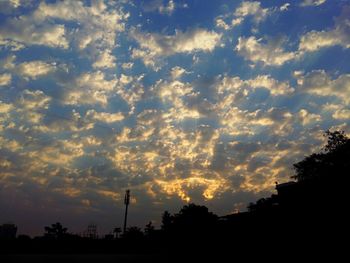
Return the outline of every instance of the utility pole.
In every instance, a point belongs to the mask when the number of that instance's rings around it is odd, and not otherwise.
[[[128,207],[130,200],[130,190],[126,190],[124,201],[125,207],[126,207],[125,210],[125,214],[124,223],[123,232],[125,235],[126,231],[127,221]]]

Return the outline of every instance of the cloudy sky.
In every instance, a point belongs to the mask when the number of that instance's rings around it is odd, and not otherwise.
[[[323,131],[329,129],[350,130],[350,0],[263,0],[259,1],[193,0],[45,1],[15,0],[0,0],[0,223],[11,221],[18,225],[20,233],[41,234],[45,225],[60,221],[73,232],[83,231],[92,221],[105,233],[123,222],[123,196],[126,189],[131,189],[130,225],[143,226],[152,219],[158,226],[163,210],[175,212],[188,201],[208,206],[215,213],[223,215],[244,209],[248,203],[273,192],[275,182],[286,182],[293,173],[291,165],[324,144]]]

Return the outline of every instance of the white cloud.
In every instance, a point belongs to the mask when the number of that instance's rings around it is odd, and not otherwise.
[[[266,65],[273,66],[278,66],[282,65],[288,61],[295,59],[297,56],[297,54],[293,52],[287,52],[283,49],[282,45],[284,40],[271,41],[267,44],[261,43],[262,39],[257,39],[253,36],[247,38],[239,37],[237,45],[235,49],[238,53],[238,54],[242,56],[247,60],[254,62],[254,63],[261,62]]]
[[[335,28],[328,30],[316,31],[314,30],[307,33],[301,37],[299,45],[299,50],[303,52],[311,52],[316,51],[322,48],[338,45],[344,48],[350,48],[350,7],[344,7],[341,15],[335,19]]]
[[[318,6],[323,4],[327,1],[325,0],[304,0],[300,5],[305,7],[306,6]]]
[[[342,109],[335,111],[335,113],[331,116],[335,119],[340,120],[349,120],[350,118],[350,109]]]
[[[238,25],[242,23],[244,19],[240,17],[238,18],[236,18],[231,21],[231,24],[233,27]]]
[[[160,80],[152,87],[152,91],[157,94],[157,95],[163,103],[169,109],[163,112],[163,117],[166,122],[179,122],[184,120],[188,118],[197,119],[201,117],[202,113],[200,112],[201,104],[207,104],[207,101],[198,101],[198,94],[194,92],[192,85],[189,83],[184,83],[177,79],[173,79],[170,81]]]
[[[107,50],[106,50],[99,55],[97,59],[92,65],[95,68],[115,68],[116,66],[115,60],[116,60],[115,56],[114,56]]]
[[[76,142],[73,140],[57,140],[50,144],[43,146],[40,151],[34,151],[30,152],[31,157],[38,159],[43,163],[55,165],[59,166],[63,165],[68,166],[73,162],[75,158],[81,157],[84,153],[84,145],[80,142]]]
[[[343,46],[345,48],[350,48],[350,38],[346,35],[343,34],[342,30],[336,29],[335,30],[327,31],[313,31],[309,32],[303,36],[302,36],[300,40],[299,49],[303,51],[316,51],[322,48],[337,45]]]
[[[249,2],[245,1],[241,3],[241,4],[235,11],[234,13],[235,17],[239,19],[243,19],[248,16],[252,16],[255,23],[259,23],[266,19],[269,13],[269,9],[267,8],[262,8],[260,2],[255,1]]]
[[[90,5],[86,5],[81,1],[58,1],[54,3],[47,3],[44,1],[39,4],[37,9],[27,15],[23,15],[19,17],[11,17],[4,22],[0,29],[0,45],[3,45],[13,50],[17,50],[29,45],[43,45],[56,48],[61,48],[66,49],[70,46],[79,50],[88,58],[92,60],[94,68],[114,68],[116,59],[112,53],[117,44],[118,33],[125,31],[125,25],[124,21],[128,18],[128,14],[123,13],[118,3],[108,3],[109,6],[102,1],[92,1]],[[58,20],[60,24],[53,24]],[[70,26],[65,26],[68,22]]]
[[[38,19],[47,17],[58,18],[67,21],[77,21],[80,25],[74,34],[75,41],[77,41],[78,45],[81,49],[84,49],[91,45],[96,49],[101,49],[101,48],[110,50],[115,47],[115,41],[117,32],[121,32],[124,31],[125,27],[123,20],[127,19],[128,15],[124,14],[120,10],[112,8],[108,9],[104,3],[100,1],[94,1],[91,6],[84,6],[82,2],[76,1],[64,1],[53,4],[46,4],[45,2],[41,3],[35,15]]]
[[[3,73],[5,74],[0,74],[0,86],[6,86],[10,84],[12,79],[12,75],[8,73]]]
[[[12,104],[8,104],[3,102],[0,100],[0,113],[2,114],[7,113],[13,108]]]
[[[12,51],[18,51],[26,47],[22,44],[13,40],[5,39],[1,39],[0,37],[0,46],[2,46]]]
[[[314,125],[316,122],[320,122],[322,119],[320,115],[311,113],[304,109],[302,109],[298,112],[298,116],[299,120],[303,126],[304,126],[312,124]]]
[[[6,70],[11,70],[15,68],[15,64],[14,62],[16,58],[16,56],[15,55],[11,55],[7,57],[2,60],[0,60],[0,67]]]
[[[66,84],[66,90],[64,96],[64,103],[69,105],[90,104],[101,104],[102,106],[106,106],[108,102],[108,99],[115,87],[118,82],[119,81],[115,78],[108,80],[103,72],[99,71],[95,71],[97,72],[84,73],[79,76],[70,84]]]
[[[220,16],[215,19],[216,26],[225,30],[229,30],[238,25],[242,23],[247,17],[251,17],[253,21],[255,26],[262,22],[270,15],[271,15],[274,10],[270,8],[265,8],[261,7],[261,2],[255,1],[243,1],[236,9],[233,13],[226,14]],[[253,30],[257,30],[255,27]],[[227,20],[231,20],[230,22]]]
[[[76,80],[77,87],[81,87],[90,88],[102,90],[109,91],[113,90],[117,82],[117,79],[115,79],[107,80],[105,74],[101,71],[95,71],[97,72],[85,73],[81,74]]]
[[[125,70],[131,69],[133,67],[134,63],[130,62],[126,63],[124,63],[122,64],[122,68]]]
[[[261,88],[266,89],[270,92],[270,96],[266,100],[260,102],[264,108],[267,102],[277,96],[288,96],[295,92],[293,87],[291,87],[288,81],[279,81],[268,75],[259,75],[254,78],[244,80],[237,76],[218,76],[214,85],[216,93],[216,98],[215,111],[217,120],[221,125],[220,134],[226,134],[232,136],[242,135],[249,136],[253,136],[260,133],[264,130],[269,133],[275,134],[279,136],[285,136],[292,132],[297,121],[300,122],[296,114],[292,114],[287,108],[273,107],[267,110],[261,108],[253,111],[245,106],[250,99],[255,90]],[[311,116],[315,121],[315,116],[308,115],[311,124]]]
[[[17,9],[20,7],[24,8],[29,7],[37,0],[2,0],[4,1],[0,1],[0,13],[10,14],[15,12],[19,10]]]
[[[161,14],[172,15],[175,10],[178,7],[182,7],[175,4],[174,0],[169,0],[166,4],[166,5],[163,4],[163,0],[154,0],[152,1],[147,1],[143,7],[143,10],[146,12],[153,12],[157,11],[158,12]]]
[[[119,77],[119,82],[115,89],[117,94],[129,105],[130,109],[130,114],[134,113],[135,108],[135,104],[141,99],[145,92],[142,82],[144,75],[136,76],[129,76],[122,74],[121,75],[120,79]]]
[[[85,51],[86,56],[93,61],[92,67],[97,68],[113,68],[117,65],[115,63],[116,57],[112,55],[112,51],[116,46],[117,34],[125,30],[125,26],[124,22],[127,18],[129,14],[125,14],[117,8],[108,8],[104,2],[100,1],[93,1],[91,6],[85,6],[82,2],[76,1],[62,1],[52,4],[47,4],[44,2],[40,4],[38,9],[34,14],[38,19],[57,18],[67,21],[76,21],[78,25],[71,37],[73,42],[82,52]]]
[[[0,3],[0,7],[1,13],[9,13],[20,6],[21,5],[21,1],[19,0],[10,0],[6,1],[1,1]]]
[[[170,56],[179,53],[192,53],[201,51],[204,52],[209,52],[213,51],[215,47],[219,45],[221,39],[221,35],[213,31],[208,31],[204,29],[195,29],[184,32],[176,30],[175,35],[163,35],[155,33],[142,33],[134,30],[131,34],[134,39],[138,42],[140,49],[133,49],[132,56],[134,59],[139,58],[143,60],[146,66],[147,65],[155,67],[155,58]]]
[[[290,3],[286,3],[281,6],[280,5],[280,9],[279,7],[280,11],[287,11],[289,9]]]
[[[234,123],[234,119],[238,121],[244,116],[244,112],[239,110],[237,106],[244,102],[255,89],[260,88],[266,89],[270,91],[270,96],[284,96],[292,94],[294,90],[287,81],[279,81],[273,78],[269,75],[259,75],[254,78],[245,80],[243,80],[237,76],[232,77],[226,76],[217,78],[215,85],[214,85],[218,102],[217,102],[215,107],[218,112],[226,113],[232,117],[232,119],[228,121]],[[246,124],[242,122],[244,125]]]
[[[229,30],[230,28],[230,27],[222,18],[218,18],[215,20],[216,26],[216,27],[223,28],[225,30]]]
[[[173,0],[169,0],[168,4],[165,6],[162,5],[158,7],[160,8],[158,9],[161,14],[165,14],[170,15],[175,11],[175,4]]]
[[[297,80],[300,90],[308,93],[313,94],[320,96],[336,96],[340,99],[348,103],[350,102],[350,74],[344,74],[335,79],[331,79],[331,77],[323,70],[314,70],[309,73],[303,76],[299,76]]]
[[[235,49],[239,55],[243,56],[247,60],[251,61],[254,63],[261,62],[266,65],[275,66],[279,66],[289,61],[300,58],[307,52],[314,52],[322,48],[338,45],[344,48],[350,48],[350,22],[349,18],[350,12],[350,7],[344,7],[340,16],[335,19],[335,26],[333,29],[320,31],[311,31],[300,37],[299,47],[297,51],[288,52],[284,50],[283,45],[286,40],[282,38],[278,39],[272,39],[265,44],[262,43],[262,39],[258,39],[253,36],[247,38],[241,37],[238,39],[238,43]]]
[[[34,132],[35,128],[32,125],[40,125],[44,115],[43,112],[48,109],[51,101],[51,97],[47,96],[43,91],[37,90],[32,91],[32,90],[25,89],[19,94],[14,103],[8,104],[0,102],[0,113],[9,113],[12,115],[6,114],[7,118],[6,125],[5,124],[6,129],[16,130],[19,134],[23,134],[21,141],[26,137],[25,133],[29,131]],[[2,122],[6,119],[0,118],[0,130],[4,127]],[[14,148],[19,149],[21,142],[16,143]],[[30,135],[26,140],[30,142],[33,138]],[[7,121],[11,120],[11,122]]]
[[[173,67],[171,70],[170,74],[172,79],[175,79],[173,80],[180,78],[185,72],[186,74],[186,70],[180,67],[176,66],[177,67]]]
[[[99,121],[107,123],[112,123],[121,121],[124,119],[124,115],[121,113],[120,112],[116,113],[97,112],[96,111],[92,109],[87,111],[86,116],[87,119],[95,121]]]
[[[132,51],[132,59],[141,59],[146,66],[154,69],[157,71],[161,68],[157,60],[158,56],[155,52],[151,52],[150,50],[139,49],[135,49],[135,47]]]
[[[15,105],[16,109],[13,113],[19,118],[16,120],[17,124],[28,127],[34,124],[40,126],[42,120],[44,116],[43,112],[49,108],[51,100],[51,97],[47,96],[43,91],[39,90],[34,90],[34,91],[26,89],[20,93],[19,97],[16,101]],[[18,129],[21,130],[21,128]]]
[[[94,122],[87,120],[80,115],[80,113],[73,109],[68,115],[64,113],[64,116],[56,115],[50,117],[45,120],[45,123],[38,123],[38,125],[34,126],[32,130],[46,133],[55,133],[64,131],[77,132],[86,131],[92,129],[94,126]]]
[[[291,124],[289,120],[292,120],[293,116],[286,108],[279,108],[273,107],[265,111],[266,110],[261,110],[259,109],[253,112],[247,114],[248,119],[253,122],[253,124],[270,126],[271,125],[275,126],[276,128],[279,127],[278,130],[281,130],[281,124],[284,128],[286,123]],[[275,128],[273,132],[276,132]]]
[[[134,79],[133,77],[128,75],[122,74],[121,75],[119,79],[119,83],[125,85],[130,84]]]
[[[20,98],[18,101],[18,105],[19,105],[21,109],[29,110],[46,109],[50,106],[49,105],[51,98],[46,95],[43,91],[38,90],[32,91],[28,90],[24,90],[21,94]]]
[[[47,74],[54,71],[56,68],[56,64],[54,63],[49,63],[42,61],[37,61],[23,62],[17,66],[17,73],[21,76],[26,79],[35,79],[39,77]]]
[[[181,99],[181,97],[192,93],[193,91],[193,87],[188,83],[184,83],[178,80],[176,80],[169,82],[161,80],[156,83],[156,84],[153,88],[153,90],[157,92],[159,97],[164,101],[166,101],[172,103],[176,103],[177,100]]]
[[[271,39],[267,44],[262,43],[262,39],[257,39],[253,36],[247,38],[241,37],[238,39],[238,43],[235,49],[242,56],[247,60],[249,60],[255,63],[260,61],[266,65],[275,66],[280,66],[288,61],[300,58],[307,52],[314,52],[322,48],[338,45],[344,48],[350,48],[350,21],[349,17],[350,13],[350,7],[344,7],[340,16],[335,19],[335,27],[329,30],[315,31],[315,30],[308,32],[300,38],[299,46],[297,51],[289,52],[285,51],[283,47],[285,40],[284,38],[276,39]],[[243,14],[249,12],[244,10],[240,12]],[[242,21],[239,20],[234,23],[239,23]]]
[[[267,110],[258,109],[258,110],[250,112],[247,110],[242,110],[237,107],[231,106],[221,109],[218,113],[219,119],[222,126],[221,129],[221,134],[227,134],[232,136],[243,135],[253,135],[261,133],[264,128],[271,134],[281,136],[285,136],[289,134],[293,131],[294,127],[294,123],[293,123],[295,119],[291,113],[287,109],[283,108],[277,108],[273,107]]]
[[[290,86],[288,82],[280,82],[268,75],[260,75],[253,79],[252,79],[245,81],[247,84],[254,88],[259,88],[259,87],[268,89],[273,96],[280,95],[285,95],[290,94],[294,92],[294,89]]]
[[[324,47],[327,47],[336,45],[340,45],[342,44],[341,39],[337,36],[338,34],[334,31],[311,31],[301,37],[299,47],[300,50],[305,51],[315,51],[320,49]]]
[[[68,49],[69,43],[66,37],[66,27],[62,24],[53,24],[48,21],[43,21],[42,16],[38,19],[37,12],[39,11],[35,11],[28,15],[24,15],[17,17],[11,17],[6,20],[0,27],[0,39],[3,45],[12,47],[13,50],[18,50],[28,45],[42,45],[50,47],[57,48]]]
[[[4,41],[5,39],[5,45],[7,45],[7,40],[15,41],[10,45],[16,45],[15,42],[19,42],[19,45],[42,45],[50,47],[68,49],[68,42],[65,35],[65,29],[64,25],[38,24],[30,18],[24,16],[17,19],[11,19],[6,21],[0,28],[0,39]]]

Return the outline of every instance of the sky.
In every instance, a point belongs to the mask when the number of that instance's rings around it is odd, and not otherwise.
[[[350,131],[350,0],[263,0],[259,1],[223,0],[159,0],[67,1],[0,0],[0,223],[11,222],[17,224],[19,234],[41,235],[45,226],[59,221],[73,233],[83,232],[89,223],[96,223],[101,234],[123,225],[125,189],[132,190],[128,224],[143,227],[150,221],[159,227],[162,211],[176,212],[188,202],[204,205],[219,216],[244,210],[249,203],[274,192],[275,182],[287,182],[294,173],[292,165],[311,153],[320,150],[325,141],[323,134],[326,129]]]

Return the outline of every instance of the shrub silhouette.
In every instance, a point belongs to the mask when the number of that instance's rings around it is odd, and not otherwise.
[[[134,226],[130,227],[128,227],[125,232],[124,234],[123,232],[123,238],[130,239],[140,239],[144,237],[142,236],[144,236],[142,231],[141,228]]]

